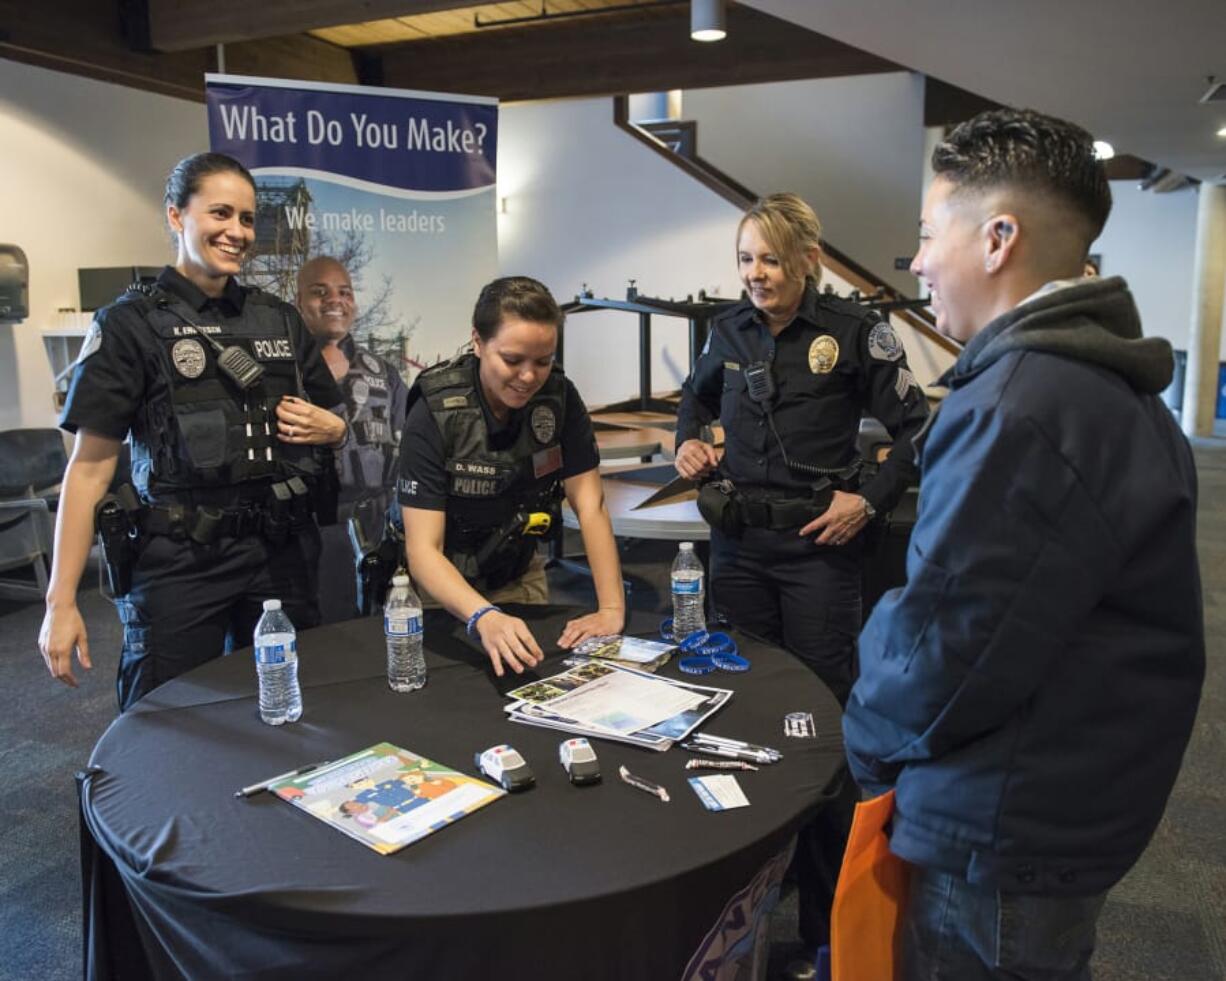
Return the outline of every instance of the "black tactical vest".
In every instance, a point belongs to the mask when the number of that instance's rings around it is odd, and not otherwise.
[[[367,492],[384,492],[393,484],[400,433],[394,429],[391,421],[392,401],[391,368],[363,347],[354,343],[349,352],[350,368],[339,384],[345,397],[346,413],[352,434],[352,442],[337,458],[342,498],[357,498]]]
[[[486,588],[495,588],[518,577],[526,570],[536,549],[537,538],[513,535],[482,563],[476,558],[492,535],[499,534],[519,512],[547,511],[556,524],[560,519],[562,450],[560,441],[564,423],[565,381],[561,369],[555,366],[542,388],[521,411],[520,428],[515,442],[505,450],[492,450],[477,386],[475,356],[470,353],[422,372],[414,384],[428,404],[443,439],[448,485],[444,553],[461,573],[470,580],[483,580]]]
[[[314,447],[284,443],[278,439],[275,407],[284,395],[304,396],[290,319],[274,297],[256,290],[248,290],[240,318],[219,318],[193,310],[187,302],[158,289],[151,295],[129,293],[119,301],[135,304],[157,339],[158,364],[167,382],[170,397],[147,401],[132,426],[132,469],[137,488],[155,500],[160,492],[231,486],[251,481],[270,482],[296,476],[313,479],[320,471]],[[236,345],[252,356],[264,369],[263,379],[245,391],[218,369],[218,352],[200,335],[205,334],[225,347]]]

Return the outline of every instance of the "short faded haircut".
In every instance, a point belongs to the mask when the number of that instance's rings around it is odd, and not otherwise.
[[[935,175],[951,182],[957,190],[974,192],[1005,188],[1048,195],[1070,210],[1080,220],[1086,247],[1099,236],[1111,211],[1112,198],[1105,168],[1095,151],[1091,134],[1075,124],[1030,110],[999,109],[984,112],[957,126],[933,151],[932,164]]]

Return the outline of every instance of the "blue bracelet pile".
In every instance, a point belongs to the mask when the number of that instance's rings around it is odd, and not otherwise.
[[[718,669],[736,673],[748,671],[752,663],[740,655],[736,642],[725,632],[695,631],[678,642],[673,633],[673,620],[669,618],[661,622],[660,633],[664,641],[677,643],[680,650],[688,655],[678,660],[678,668],[685,673],[700,675],[711,673]]]

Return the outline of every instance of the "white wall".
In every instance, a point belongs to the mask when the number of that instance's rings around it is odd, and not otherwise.
[[[0,428],[53,426],[57,420],[52,400],[52,378],[40,332],[56,324],[58,309],[78,306],[77,268],[86,267],[163,264],[172,258],[161,203],[165,175],[179,158],[208,147],[204,105],[33,67],[0,59],[0,147],[4,147],[0,197],[0,240],[23,247],[30,264],[30,318],[16,326],[0,326]]]
[[[893,259],[914,254],[921,201],[920,180],[924,143],[923,117],[924,93],[922,76],[897,71],[892,73],[684,91],[681,117],[697,121],[698,154],[759,195],[785,190],[798,193],[814,207],[823,223],[824,237],[841,251],[896,288],[915,294],[915,280],[904,271],[893,270]]]
[[[1090,251],[1102,254],[1103,276],[1123,276],[1128,282],[1137,303],[1145,334],[1167,338],[1176,349],[1187,349],[1191,316],[1197,204],[1197,193],[1192,189],[1161,194],[1140,190],[1135,182],[1116,181],[1111,184],[1114,207],[1102,234]]]
[[[503,107],[499,124],[498,195],[506,200],[506,213],[499,216],[499,252],[502,274],[527,274],[543,280],[560,302],[573,299],[585,282],[597,297],[624,299],[628,280],[634,278],[641,295],[682,299],[701,290],[727,297],[739,296],[732,239],[739,211],[614,125],[610,98],[524,103]],[[597,405],[638,394],[638,320],[633,313],[602,311],[573,315],[566,329],[565,369],[589,404]],[[653,389],[661,391],[678,388],[688,370],[688,330],[685,320],[653,316]]]

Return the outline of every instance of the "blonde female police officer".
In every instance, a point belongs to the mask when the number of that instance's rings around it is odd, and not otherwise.
[[[543,652],[525,622],[494,605],[499,602],[546,603],[547,585],[530,523],[532,513],[549,513],[555,522],[563,495],[577,516],[596,588],[599,609],[567,623],[557,643],[567,648],[587,637],[621,633],[626,610],[618,557],[598,469],[599,459],[591,424],[580,396],[553,361],[563,314],[544,285],[527,277],[505,277],[484,287],[474,308],[472,334],[473,352],[423,372],[414,384],[402,442],[399,487],[410,572],[435,601],[465,622],[471,636],[478,638],[499,677],[507,667],[517,673],[540,662]]]
[[[258,290],[242,287],[234,279],[254,241],[256,198],[253,178],[235,159],[207,152],[182,160],[169,175],[165,197],[167,220],[177,239],[177,259],[147,292],[129,292],[98,313],[80,355],[60,424],[77,438],[63,484],[52,574],[39,644],[51,675],[75,687],[71,661],[74,650],[82,667],[90,667],[88,640],[75,597],[94,533],[95,512],[114,476],[122,440],[131,440],[133,496],[124,499],[122,520],[137,538],[130,560],[130,589],[115,600],[125,630],[117,691],[124,710],[155,686],[249,640],[264,599],[278,597],[298,628],[318,623],[316,580],[319,540],[312,513],[311,484],[321,471],[314,447],[339,444],[347,433],[344,419],[327,408],[341,405],[342,397],[295,309]]]
[[[748,296],[714,321],[707,346],[684,385],[678,416],[676,469],[688,479],[707,477],[718,466],[714,448],[699,438],[700,427],[718,416],[725,430],[725,453],[717,468],[723,482],[704,490],[704,506],[714,498],[724,521],[712,528],[711,585],[714,606],[737,627],[780,644],[804,661],[844,704],[854,679],[856,638],[861,624],[861,533],[872,516],[892,509],[915,476],[911,440],[927,419],[927,403],[910,371],[898,336],[877,315],[850,301],[819,293],[821,227],[813,210],[795,194],[776,194],[758,201],[740,220],[736,242],[738,270]],[[826,942],[829,909],[855,792],[849,779],[842,797],[828,804],[797,850],[802,935],[811,947]],[[879,419],[894,437],[894,449],[875,475],[862,482],[858,474],[857,435],[865,412]]]

